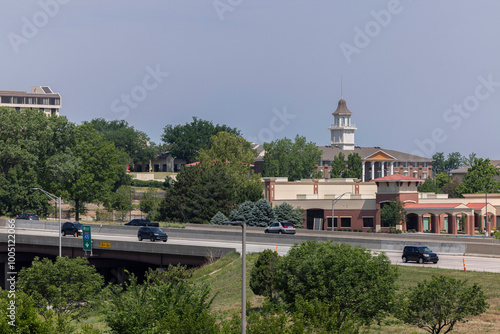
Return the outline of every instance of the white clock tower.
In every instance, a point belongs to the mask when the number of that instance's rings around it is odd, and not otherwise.
[[[355,143],[354,138],[354,133],[356,129],[355,125],[351,123],[351,117],[352,113],[348,109],[346,105],[346,101],[342,98],[338,101],[338,106],[335,112],[331,113],[334,117],[334,124],[330,125],[331,137],[331,146],[337,146],[343,150],[354,150]]]

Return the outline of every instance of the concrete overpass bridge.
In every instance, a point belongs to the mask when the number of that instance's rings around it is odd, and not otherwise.
[[[189,266],[198,266],[220,257],[241,247],[241,228],[232,226],[188,225],[185,229],[163,228],[169,235],[168,243],[146,241],[138,242],[136,236],[138,227],[92,224],[93,256],[84,253],[82,245],[82,238],[62,237],[62,255],[71,257],[87,256],[109,282],[121,282],[126,278],[125,269],[141,276],[149,267],[160,268],[173,264],[181,264]],[[355,246],[361,246],[375,251],[400,252],[407,244],[426,245],[440,254],[467,256],[500,257],[500,241],[489,237],[455,236],[426,233],[409,233],[399,234],[339,232],[304,230],[298,230],[297,235],[285,235],[263,234],[263,228],[249,227],[247,231],[247,252],[259,252],[266,248],[280,247],[280,254],[294,244],[309,240],[323,241],[330,240],[336,243],[345,243]],[[16,268],[18,272],[22,266],[29,266],[35,256],[54,258],[58,255],[59,235],[59,222],[33,221],[16,221]],[[0,220],[0,284],[4,284],[8,261],[7,243],[8,230],[5,226],[6,220]]]
[[[141,277],[148,268],[164,268],[171,264],[175,265],[179,264],[191,267],[202,265],[219,258],[236,249],[232,248],[171,244],[162,242],[142,242],[123,240],[104,234],[122,231],[122,235],[135,235],[138,228],[126,228],[119,226],[106,226],[99,231],[99,225],[94,225],[92,229],[92,253],[83,251],[82,237],[61,237],[62,256],[74,257],[87,257],[89,261],[105,278],[109,282],[119,283],[124,281],[127,277],[126,271],[132,272]],[[8,277],[7,273],[13,271],[8,268],[10,262],[14,259],[16,273],[24,267],[28,267],[36,256],[54,259],[59,255],[59,238],[57,234],[59,223],[49,222],[16,221],[15,235],[5,227],[6,219],[0,225],[0,284],[3,289]],[[11,246],[15,246],[15,252],[8,254]],[[33,226],[39,229],[32,230]]]

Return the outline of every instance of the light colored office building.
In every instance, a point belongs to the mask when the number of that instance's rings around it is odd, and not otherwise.
[[[54,93],[49,86],[32,86],[30,92],[18,91],[0,91],[0,106],[5,106],[14,109],[18,111],[29,108],[34,109],[39,109],[49,116],[56,115],[54,116],[59,116],[61,105],[61,97],[59,93]]]

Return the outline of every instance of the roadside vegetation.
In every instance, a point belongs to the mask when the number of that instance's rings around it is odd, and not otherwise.
[[[279,256],[271,250],[247,256],[247,333],[254,333],[444,333],[451,323],[454,333],[496,333],[500,331],[500,324],[497,319],[500,312],[500,275],[495,273],[467,272],[419,266],[391,266],[384,254],[374,255],[362,248],[328,242],[318,243],[310,241],[295,246],[286,256]],[[166,272],[149,271],[144,280],[133,276],[125,285],[102,286],[102,278],[85,279],[99,274],[83,259],[58,259],[55,264],[47,260],[35,260],[34,266],[20,272],[17,300],[18,312],[16,319],[17,332],[7,322],[7,292],[0,293],[0,328],[3,333],[173,333],[240,333],[241,287],[241,257],[236,253],[231,253],[220,259],[197,269],[189,270],[180,266],[170,266]],[[449,322],[439,331],[426,328],[441,328],[432,317],[439,308]]]

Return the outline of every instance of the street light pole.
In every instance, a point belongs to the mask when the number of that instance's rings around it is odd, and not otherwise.
[[[337,197],[332,199],[332,233],[334,230],[335,221],[334,212],[334,204],[339,200],[345,195],[348,194],[353,194],[350,192],[346,192]]]
[[[488,236],[489,234],[487,226],[488,222],[488,211],[487,207],[488,203],[487,199],[487,195],[488,191],[486,186],[485,188],[485,219],[484,223],[485,231],[485,235]]]
[[[242,305],[241,326],[241,333],[244,334],[246,333],[246,223],[241,221],[232,221],[228,222],[223,222],[223,224],[241,226],[242,228]]]
[[[62,241],[61,237],[62,235],[61,231],[62,227],[61,216],[62,211],[61,208],[61,197],[58,197],[40,188],[30,188],[33,190],[39,190],[53,200],[57,201],[57,202],[59,206],[59,257],[62,257]]]

